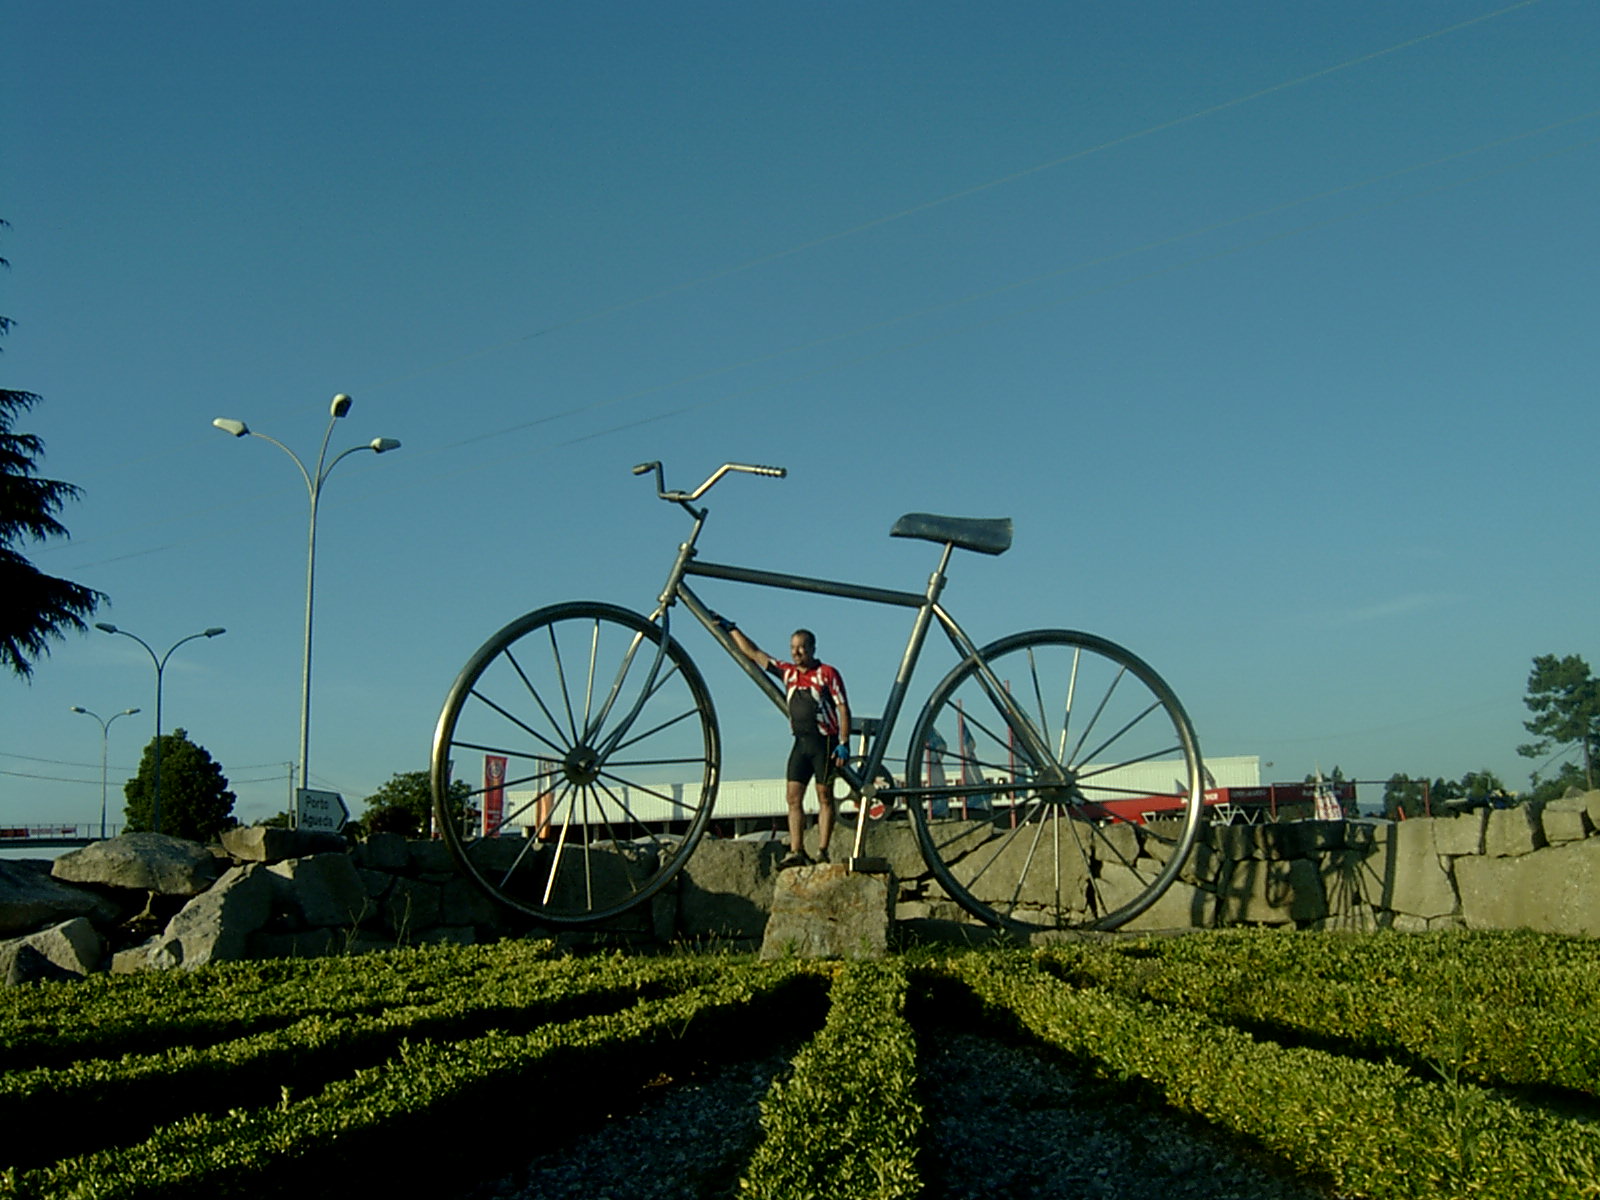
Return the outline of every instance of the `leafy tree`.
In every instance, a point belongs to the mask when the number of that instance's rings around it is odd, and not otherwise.
[[[1468,800],[1478,804],[1508,795],[1503,783],[1493,771],[1486,768],[1479,771],[1469,772],[1463,776],[1459,784],[1462,795]]]
[[[1594,789],[1595,764],[1600,745],[1600,684],[1583,658],[1573,654],[1558,659],[1554,654],[1535,657],[1528,681],[1525,705],[1536,715],[1523,726],[1539,740],[1517,747],[1518,754],[1530,758],[1538,758],[1572,749],[1581,749],[1583,762],[1582,777],[1586,790]],[[1534,773],[1534,782],[1538,783],[1538,772]]]
[[[49,652],[49,641],[86,628],[86,620],[106,597],[102,593],[40,572],[16,549],[18,543],[68,537],[67,529],[55,518],[65,503],[78,495],[78,488],[68,483],[36,477],[43,444],[38,436],[14,431],[16,419],[39,402],[40,397],[30,392],[0,388],[0,597],[0,666],[25,679],[31,675],[34,660]],[[0,336],[9,331],[12,321],[0,315]],[[0,268],[9,265],[0,258]]]
[[[161,737],[160,768],[161,833],[202,842],[214,841],[223,830],[238,824],[231,814],[236,799],[221,768],[204,748],[190,741],[182,728]],[[155,795],[156,741],[153,737],[145,749],[137,774],[124,785],[126,822],[128,830],[151,830]]]
[[[1562,762],[1555,775],[1541,778],[1537,773],[1533,778],[1533,787],[1525,799],[1541,802],[1562,798],[1571,791],[1589,791],[1583,767],[1571,762]]]
[[[1414,779],[1405,774],[1397,773],[1386,782],[1383,798],[1384,816],[1391,820],[1423,815],[1425,781]]]
[[[429,829],[432,806],[431,784],[428,772],[414,771],[395,774],[365,801],[362,823],[368,832],[393,832],[412,837],[421,836]],[[464,809],[471,788],[465,780],[454,780],[451,784],[450,798],[453,810],[458,813]]]

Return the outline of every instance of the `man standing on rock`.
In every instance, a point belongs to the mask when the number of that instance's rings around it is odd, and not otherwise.
[[[816,636],[807,629],[797,629],[791,637],[791,661],[778,661],[755,645],[731,622],[719,617],[717,622],[744,655],[783,682],[794,741],[786,771],[786,797],[788,813],[789,853],[779,862],[779,870],[806,865],[811,861],[803,848],[805,785],[814,781],[819,805],[818,830],[819,862],[826,862],[835,815],[831,787],[832,759],[847,760],[850,719],[843,680],[836,668],[815,659]]]

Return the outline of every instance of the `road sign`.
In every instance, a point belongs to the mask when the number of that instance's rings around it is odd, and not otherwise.
[[[299,788],[296,792],[296,826],[300,831],[337,833],[341,831],[349,818],[349,812],[340,794],[336,792]]]

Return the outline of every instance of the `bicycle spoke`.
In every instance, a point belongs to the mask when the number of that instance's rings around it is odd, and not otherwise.
[[[519,852],[515,859],[506,869],[500,883],[500,887],[506,887],[517,869],[521,864],[523,860],[532,850],[536,849],[539,843],[533,839],[526,839],[527,843]]]
[[[519,805],[505,811],[501,819],[493,828],[485,831],[485,837],[498,837],[503,829],[515,822],[517,817],[536,807],[544,797],[550,793],[541,787],[532,798]],[[553,768],[533,776],[522,778],[514,781],[508,780],[502,785],[508,792],[511,787],[524,783],[547,779],[554,780],[557,772]]]
[[[561,823],[561,827],[545,884],[543,903],[549,906],[572,823],[572,818],[576,804],[577,788],[569,785],[566,792],[567,819]],[[561,804],[559,800],[553,809],[552,817]]]
[[[1112,771],[1143,762],[1159,760],[1181,752],[1181,747],[1176,744],[1155,749],[1145,754],[1123,760],[1117,763],[1097,767],[1095,770],[1079,773],[1076,777],[1080,782],[1085,779],[1094,778]],[[1110,790],[1101,785],[1095,785],[1099,790]]]
[[[1048,746],[1049,723],[1046,712],[1039,675],[1037,660],[1032,647],[1030,647],[1027,654],[1028,667],[1039,715],[1039,731],[1044,742]]]
[[[550,645],[557,677],[558,686],[567,716],[569,730],[572,737],[572,744],[576,745],[583,740],[580,736],[572,708],[570,691],[566,682],[564,667],[554,624],[548,627]]]
[[[642,634],[635,632],[617,668],[604,705],[593,721],[585,730],[585,740],[592,740],[610,717],[611,711],[622,694],[639,647],[644,639]],[[642,696],[635,706],[638,711],[658,692],[660,686],[648,686],[642,689]],[[632,720],[631,714],[621,722],[609,740],[620,738],[626,731]],[[611,746],[607,745],[604,750],[609,753]]]
[[[1154,798],[1182,799],[1188,794],[1184,792],[1156,791],[1139,788],[1117,787],[1102,783],[1093,785],[1093,789],[1096,798],[1105,796],[1148,797]],[[1077,776],[1076,781],[1081,788],[1084,780],[1103,773],[1098,771]],[[1149,759],[1158,759],[1169,756],[1176,751],[1168,750],[1146,757]],[[1119,769],[1116,767],[1106,767],[1104,771]],[[1126,762],[1117,766],[1133,765]],[[1133,762],[1146,761],[1145,757]],[[1096,802],[1090,798],[1089,803]]]
[[[1075,746],[1070,762],[1081,762],[1080,753],[1084,744],[1108,706],[1125,672],[1120,670],[1108,686],[1106,691]]]
[[[590,731],[590,716],[592,709],[593,690],[596,672],[596,663],[598,652],[601,623],[598,616],[594,621],[591,633],[588,669],[586,677],[582,727],[586,741]]]
[[[548,721],[557,738],[561,738],[561,728],[560,723],[551,711],[514,654],[508,649],[504,655]]]
[[[558,755],[565,755],[566,749],[550,741],[511,712],[480,692],[474,690],[471,695],[495,711],[545,745]]]
[[[1115,733],[1100,743],[1095,750],[1084,756],[1085,762],[1093,762],[1111,746],[1128,733],[1153,712],[1159,711],[1161,702],[1155,701],[1127,722]],[[1146,759],[1152,756],[1146,755]]]
[[[664,852],[664,843],[653,833],[649,829],[647,824],[635,815],[624,797],[616,796],[604,782],[600,782],[599,786],[613,801],[631,823],[639,826],[645,833],[659,853]]]
[[[675,717],[663,722],[655,727],[628,740],[609,747],[609,753],[613,754],[647,739],[685,720],[697,716],[697,710],[689,709]]]

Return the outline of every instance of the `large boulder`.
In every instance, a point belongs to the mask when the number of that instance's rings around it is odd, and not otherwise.
[[[756,940],[762,937],[773,900],[776,872],[773,868],[782,849],[779,843],[712,839],[702,839],[680,874],[678,890],[678,933],[685,938],[720,938]]]
[[[27,943],[17,947],[7,963],[0,959],[0,985],[15,987],[37,982],[68,982],[81,979],[83,974],[59,966],[40,951]]]
[[[1250,859],[1228,861],[1216,880],[1217,923],[1222,925],[1243,924],[1277,925],[1319,921],[1328,914],[1322,878],[1317,863],[1309,859]]]
[[[190,901],[170,922],[148,950],[148,964],[156,969],[193,968],[212,961],[248,958],[249,937],[265,925],[271,914],[273,888],[270,875],[256,863],[230,869],[210,890]]]
[[[1212,927],[1216,920],[1217,899],[1214,894],[1177,878],[1173,881],[1152,906],[1119,928],[1130,931],[1161,931]],[[1102,867],[1102,883],[1107,882],[1107,874],[1114,874],[1112,864]],[[1133,877],[1135,872],[1128,868],[1116,868]],[[1142,876],[1138,881],[1142,885]]]
[[[347,853],[333,853],[284,860],[264,868],[274,885],[274,906],[301,927],[322,928],[355,926],[371,914],[373,908],[362,879]]]
[[[1600,938],[1600,838],[1591,838],[1519,856],[1463,858],[1455,862],[1464,922],[1473,929],[1522,929]]]
[[[1488,810],[1482,808],[1453,816],[1436,818],[1431,821],[1435,849],[1438,854],[1453,857],[1465,855],[1478,855],[1483,854]]]
[[[1489,811],[1485,833],[1485,855],[1501,857],[1526,855],[1547,845],[1541,818],[1541,806],[1536,804],[1523,804],[1512,808]]]
[[[824,864],[781,871],[775,885],[771,918],[767,924],[760,953],[762,959],[792,956],[811,958],[879,958],[887,953],[888,932],[893,918],[893,892],[891,882],[879,876],[849,873],[843,864]]]
[[[150,832],[138,832],[95,843],[56,858],[51,875],[63,882],[147,891],[164,895],[193,896],[205,891],[218,877],[218,860],[206,847],[197,843]]]
[[[409,944],[420,931],[433,928],[440,923],[443,901],[443,885],[399,877],[382,902],[381,913],[385,923],[400,944]]]
[[[1451,878],[1437,851],[1435,828],[1440,820],[1414,819],[1394,825],[1387,848],[1391,861],[1382,865],[1386,887],[1383,894],[1374,901],[1382,908],[1424,919],[1445,917],[1458,911],[1457,895]]]
[[[117,905],[96,893],[62,884],[51,877],[48,862],[33,867],[21,862],[0,862],[0,936],[16,934],[80,917],[103,923],[114,921],[120,912]]]
[[[371,834],[353,849],[352,855],[356,865],[361,868],[396,874],[406,872],[410,862],[410,849],[406,838],[400,834],[392,832],[377,832]]]
[[[242,861],[274,863],[293,858],[302,858],[347,849],[344,840],[340,835],[323,832],[308,832],[271,826],[243,826],[223,831],[221,837],[222,846],[231,857]]]
[[[78,917],[24,937],[0,943],[0,979],[23,983],[38,978],[61,978],[63,972],[77,978],[99,969],[105,950],[105,942],[87,919]],[[56,970],[49,970],[38,965],[37,958],[47,960]]]

